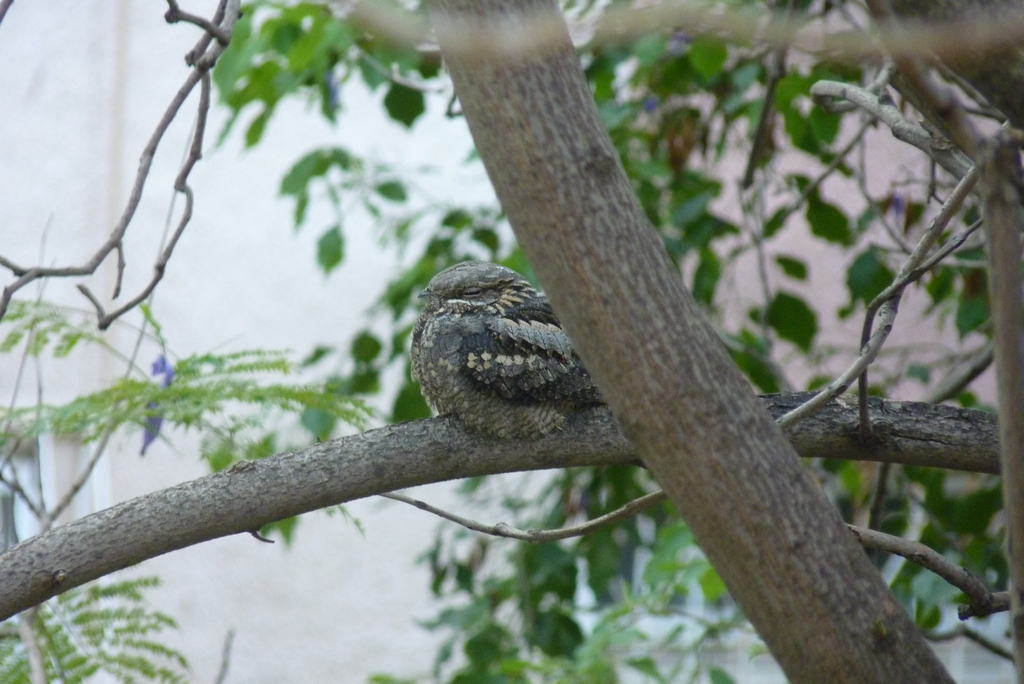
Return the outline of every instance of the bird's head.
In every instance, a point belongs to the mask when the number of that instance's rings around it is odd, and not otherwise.
[[[503,310],[538,294],[522,276],[510,269],[494,263],[469,261],[457,264],[435,275],[419,297],[428,299],[425,310],[429,312],[447,311],[453,313],[464,313],[473,311],[488,310],[501,314]]]

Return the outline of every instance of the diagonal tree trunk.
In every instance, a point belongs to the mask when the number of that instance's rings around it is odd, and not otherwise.
[[[539,12],[557,22],[559,9],[549,0],[427,0],[436,33],[480,155],[525,252],[624,431],[678,509],[735,598],[793,682],[939,682],[952,681],[862,551],[846,531],[840,517],[802,467],[792,447],[761,406],[669,262],[658,237],[645,218],[602,124],[566,30],[555,47],[516,60],[486,55],[446,54],[449,39],[486,21],[499,21],[512,32],[521,18]]]

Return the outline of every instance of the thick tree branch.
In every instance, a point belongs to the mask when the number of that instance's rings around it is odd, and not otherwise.
[[[808,53],[854,63],[882,55],[912,55],[935,54],[954,63],[986,50],[1015,49],[1024,34],[1024,24],[988,16],[958,16],[955,20],[895,27],[887,25],[877,27],[874,40],[867,40],[862,27],[827,30],[820,18],[787,18],[751,7],[670,0],[641,5],[616,5],[601,13],[593,13],[573,23],[572,35],[585,36],[587,45],[618,44],[672,27],[685,26],[688,35],[716,35],[730,42],[792,48]],[[511,26],[478,21],[466,25],[465,18],[434,11],[430,17],[434,28],[458,25],[466,27],[450,36],[449,54],[465,58],[517,58],[548,50],[562,40],[565,22],[540,13],[523,15]],[[324,0],[340,14],[364,29],[398,43],[416,47],[434,41],[434,35],[422,14],[379,0],[359,0],[354,3],[341,0]]]
[[[1018,40],[999,44],[975,43],[973,47],[962,50],[958,56],[947,54],[942,56],[950,68],[961,76],[985,96],[989,102],[1003,112],[1016,127],[1024,127],[1024,56]],[[1017,0],[992,2],[988,0],[949,0],[942,2],[931,0],[891,0],[892,7],[900,17],[920,20],[948,26],[963,21],[980,21],[1020,27],[1024,22],[1024,4]],[[924,21],[915,21],[907,29],[918,30]]]
[[[246,461],[226,470],[128,501],[36,536],[0,555],[0,620],[62,592],[158,555],[227,535],[245,533],[281,519],[360,498],[434,482],[502,472],[635,463],[639,460],[606,408],[597,408],[574,416],[565,430],[534,442],[497,442],[477,438],[445,419],[422,420],[337,439],[301,451],[252,462]],[[990,472],[999,470],[994,416],[978,411],[942,406],[873,400],[874,420],[880,439],[868,449],[859,444],[856,406],[833,402],[788,434],[800,454],[809,457],[858,458]],[[764,396],[764,405],[776,416],[803,402],[807,394]]]
[[[1018,679],[1024,682],[1024,289],[1021,276],[1021,240],[1024,215],[1021,205],[1022,176],[1020,166],[1019,150],[1022,140],[1019,135],[1001,134],[982,152],[982,186],[988,243],[989,278],[997,384],[1001,454],[1004,475],[1003,488],[1008,535],[1014,652],[1018,668]]]
[[[732,595],[792,682],[946,682],[950,678],[788,443],[759,403],[671,264],[662,243],[643,212],[600,117],[563,21],[558,41],[525,57],[467,57],[447,48],[481,26],[517,27],[536,16],[559,22],[558,6],[547,0],[431,0],[427,8],[442,19],[434,28],[477,148],[516,235],[559,316],[624,431],[688,525]]]

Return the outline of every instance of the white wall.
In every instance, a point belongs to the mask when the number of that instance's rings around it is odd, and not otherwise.
[[[292,231],[292,204],[276,194],[282,174],[303,154],[316,146],[338,144],[404,169],[431,163],[441,171],[418,181],[435,196],[490,197],[484,173],[460,167],[471,146],[464,122],[443,117],[444,100],[432,101],[418,128],[430,128],[430,135],[411,135],[381,116],[380,94],[353,83],[343,95],[347,109],[334,129],[314,109],[290,102],[274,116],[263,143],[254,151],[243,150],[240,126],[222,148],[214,145],[225,118],[217,108],[209,126],[204,156],[191,175],[196,210],[153,302],[174,355],[248,348],[288,348],[301,355],[317,344],[346,345],[397,259],[381,249],[367,217],[353,216],[346,229],[348,261],[328,278],[315,265],[315,244],[327,216],[313,211],[303,232]],[[57,265],[81,263],[106,239],[126,201],[142,149],[167,104],[188,73],[182,57],[200,35],[197,28],[163,22],[163,3],[89,0],[14,3],[0,28],[0,239],[0,253],[23,264]],[[143,563],[131,572],[161,575],[165,586],[154,594],[154,603],[178,619],[182,628],[172,643],[191,659],[195,682],[213,682],[227,630],[236,630],[228,682],[359,682],[375,671],[410,676],[429,672],[437,640],[414,622],[432,615],[427,570],[413,563],[432,538],[436,520],[397,502],[356,502],[349,509],[365,526],[365,536],[339,516],[307,515],[291,549],[241,536],[212,542]],[[171,445],[158,443],[140,460],[140,434],[116,438],[93,492],[103,506],[206,474],[193,438],[175,434]],[[126,242],[127,270],[122,301],[148,283],[173,193],[172,186],[194,119],[196,92],[166,135]],[[42,368],[45,399],[54,403],[103,386],[124,372],[121,362],[90,350]],[[45,285],[45,297],[83,309],[89,305],[71,284],[54,281]],[[138,315],[112,327],[107,339],[128,353],[134,345]],[[0,402],[10,403],[18,359],[6,356],[0,363]],[[107,303],[115,275],[112,258],[87,283]],[[35,401],[34,370],[21,383],[18,402]],[[421,495],[442,504],[450,500],[450,487],[438,486]],[[209,16],[215,2],[187,2],[187,10]],[[146,368],[159,350],[145,346],[138,360]],[[18,294],[27,299],[40,294],[34,284]]]

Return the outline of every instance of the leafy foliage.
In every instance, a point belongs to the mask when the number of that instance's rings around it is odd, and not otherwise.
[[[94,584],[69,591],[38,608],[32,630],[36,645],[41,653],[47,680],[72,684],[89,681],[95,674],[104,673],[113,681],[128,683],[146,681],[174,684],[187,682],[188,662],[183,655],[163,644],[160,639],[168,629],[178,629],[175,621],[163,613],[149,609],[144,600],[144,592],[159,585],[158,578],[145,577],[108,584]],[[0,680],[8,684],[29,684],[30,669],[26,647],[20,638],[8,635],[0,640]],[[1,626],[15,629],[13,622],[21,617],[6,622]]]
[[[200,431],[204,436],[202,454],[214,469],[221,469],[238,459],[277,453],[272,430],[254,439],[251,432],[266,423],[271,415],[315,411],[329,424],[318,429],[317,436],[329,433],[338,420],[362,427],[368,414],[363,405],[335,387],[265,383],[260,378],[273,375],[285,376],[293,372],[293,365],[282,352],[252,350],[219,355],[207,354],[182,358],[174,365],[173,382],[166,384],[144,377],[125,376],[105,389],[78,397],[66,404],[53,406],[45,405],[1,410],[0,421],[7,426],[3,439],[30,439],[46,433],[77,436],[86,442],[125,427],[147,428],[155,415],[166,424]],[[51,306],[42,304],[43,314],[15,319],[14,324],[47,316],[46,321],[56,321]],[[68,332],[56,337],[55,355],[64,353]],[[35,339],[28,345],[29,353],[41,353],[44,346]],[[54,329],[74,330],[74,326],[66,322],[52,324]]]
[[[631,41],[587,44],[579,50],[599,111],[644,210],[696,298],[712,316],[731,355],[756,388],[767,393],[798,386],[819,388],[834,376],[836,363],[859,353],[859,328],[844,329],[891,280],[951,180],[933,176],[926,158],[903,177],[837,155],[843,145],[858,151],[869,144],[858,112],[830,113],[812,103],[809,88],[823,78],[864,84],[877,68],[794,59],[773,76],[771,51],[727,45],[718,38],[666,30]],[[733,633],[743,621],[683,524],[665,509],[574,541],[537,547],[478,539],[445,528],[423,560],[431,569],[433,591],[447,606],[428,627],[451,635],[436,659],[435,677],[447,682],[618,681],[626,670],[652,681],[677,681],[686,667],[691,677],[702,671],[716,684],[732,681],[728,672],[700,661],[700,645]],[[435,204],[417,197],[410,170],[367,165],[343,149],[313,151],[297,161],[282,183],[282,194],[295,198],[295,227],[302,226],[309,203],[323,196],[337,209],[343,201],[370,202],[384,241],[402,252],[406,266],[392,280],[348,350],[320,346],[307,359],[308,367],[337,363],[329,382],[356,396],[378,393],[383,372],[401,366],[406,380],[393,399],[392,421],[427,416],[427,408],[408,375],[407,338],[416,309],[414,296],[438,270],[468,257],[498,261],[531,275],[500,214],[493,208]],[[263,106],[250,128],[283,97],[310,96],[332,122],[342,111],[332,89],[358,74],[370,89],[387,88],[381,114],[411,128],[445,82],[434,53],[390,46],[305,3],[288,6],[258,1],[247,10],[248,23],[216,77],[225,103],[236,118],[253,102]],[[998,494],[991,479],[908,468],[897,471],[882,503],[882,530],[919,539],[962,563],[999,590],[1006,584]],[[894,395],[910,383],[933,382],[989,337],[987,292],[981,254],[968,246],[954,262],[937,264],[906,296],[924,301],[922,320],[940,334],[953,330],[969,345],[937,353],[927,344],[891,350],[872,367],[872,393]],[[648,491],[651,485],[636,468],[571,471],[554,477],[540,497],[490,496],[522,525],[551,527],[602,514]],[[914,565],[891,559],[885,565],[895,591],[922,627],[933,629],[956,601],[956,594]],[[860,519],[873,504],[872,466],[823,460],[810,466],[848,520]],[[326,272],[345,263],[339,220],[322,237],[316,257]],[[837,24],[846,20],[835,4],[797,3],[792,11]],[[832,312],[816,304],[815,290],[846,291]],[[751,167],[749,189],[735,182],[738,149]],[[644,626],[654,615],[672,625],[661,643]],[[601,12],[593,3],[566,2],[566,9],[583,18]],[[749,149],[765,111],[771,116],[761,148]],[[492,484],[476,480],[466,486],[467,501]],[[648,654],[675,649],[671,668]],[[946,235],[978,216],[969,201],[964,217]],[[319,418],[309,413],[307,426],[315,433]],[[398,682],[383,674],[373,681]]]
[[[584,44],[579,50],[597,107],[644,210],[693,294],[713,319],[732,358],[759,391],[820,387],[859,352],[859,315],[890,283],[953,180],[933,172],[927,159],[898,171],[857,161],[870,142],[860,112],[826,112],[809,98],[812,84],[827,79],[862,85],[876,76],[877,65],[852,66],[811,59],[777,60],[774,52],[668,29],[629,41]],[[14,411],[1,417],[25,435],[67,431],[91,439],[123,426],[151,431],[155,420],[204,432],[203,453],[214,469],[280,451],[278,431],[264,429],[269,414],[296,415],[309,436],[325,440],[341,421],[361,426],[365,411],[357,398],[380,394],[386,372],[402,373],[388,418],[398,421],[427,416],[429,410],[409,375],[406,350],[418,293],[436,272],[467,257],[498,261],[531,276],[499,208],[436,201],[417,190],[415,171],[361,159],[348,149],[332,146],[305,152],[281,179],[280,194],[294,202],[294,228],[303,229],[314,203],[330,207],[333,216],[320,230],[315,260],[328,275],[354,257],[346,249],[346,216],[356,207],[376,218],[381,243],[400,252],[403,264],[348,345],[316,347],[300,366],[325,378],[320,385],[271,385],[256,379],[295,370],[281,353],[257,352],[189,357],[174,364],[174,381],[165,386],[141,373],[63,406]],[[435,680],[455,683],[673,681],[704,676],[715,684],[733,682],[732,675],[703,656],[709,645],[728,642],[748,629],[718,576],[673,510],[664,506],[577,540],[537,546],[479,538],[444,526],[423,558],[442,608],[427,627],[447,635],[434,665]],[[380,94],[381,114],[411,131],[447,84],[436,52],[396,45],[367,34],[320,3],[263,1],[247,4],[232,41],[216,66],[214,81],[229,117],[222,139],[243,121],[246,145],[260,144],[279,104],[290,98],[307,99],[331,123],[346,115],[341,88],[355,77]],[[823,459],[808,465],[847,520],[863,520],[875,510],[881,530],[919,540],[967,568],[995,590],[1007,587],[1001,495],[997,479],[918,468],[895,468],[886,489],[875,486],[875,466]],[[872,368],[870,392],[892,396],[933,383],[992,336],[982,247],[970,240],[950,259],[933,266],[906,294],[919,305],[921,321],[946,342],[889,347]],[[465,505],[483,504],[483,514],[509,517],[520,527],[554,527],[600,516],[654,487],[641,468],[578,469],[520,485],[492,479],[464,483]],[[8,315],[0,349],[67,356],[82,340],[104,344],[102,339],[46,304],[18,304]],[[924,630],[946,622],[960,596],[936,576],[900,559],[877,559],[896,595]],[[792,12],[834,27],[848,20],[837,3],[792,3]],[[940,242],[978,218],[972,199]],[[604,10],[593,3],[569,1],[566,8],[584,19]],[[955,397],[964,405],[980,404],[973,391]],[[735,169],[745,161],[750,171],[740,183]],[[372,681],[389,684],[405,681],[381,674]],[[296,521],[284,521],[278,528],[287,538]]]

